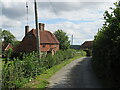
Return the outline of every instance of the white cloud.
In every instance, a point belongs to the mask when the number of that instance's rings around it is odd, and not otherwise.
[[[115,2],[115,0],[36,0],[38,2]],[[11,2],[11,0],[3,0],[1,1],[7,2]],[[12,2],[18,2],[18,0],[12,0]],[[25,0],[19,0],[19,2],[25,2]],[[30,0],[32,3],[34,0]],[[118,0],[116,0],[116,1],[117,1]]]
[[[82,3],[78,1],[79,2],[73,3],[67,2],[55,3],[51,1],[53,0],[48,0],[52,2],[52,6],[49,2],[45,3],[39,3],[38,12],[39,16],[39,20],[40,22],[42,18],[44,20],[52,19],[56,19],[60,18],[68,20],[68,21],[64,21],[57,23],[50,24],[46,24],[46,29],[51,31],[52,32],[57,31],[55,30],[61,29],[66,32],[71,39],[71,37],[72,33],[74,36],[74,44],[79,44],[79,45],[86,40],[93,40],[95,34],[97,33],[99,27],[100,28],[101,28],[103,23],[103,15],[104,11],[109,9],[110,6],[114,7],[113,6],[113,4],[109,2],[105,3],[98,2],[100,3],[92,2],[94,3],[86,2]],[[25,0],[21,0],[25,2],[20,3],[16,2],[9,2],[9,0],[4,0],[3,5],[3,11],[4,9],[2,16],[0,16],[0,20],[2,21],[3,25],[3,29],[7,29],[11,31],[17,38],[17,39],[22,40],[22,39],[24,35],[24,27],[26,24],[26,13]],[[29,22],[30,28],[34,28],[35,27],[34,22],[34,7],[32,2],[29,2],[32,0],[29,0],[28,5],[29,3]],[[75,23],[74,21],[82,21],[79,23]],[[73,21],[69,21],[71,20],[73,20]]]
[[[10,19],[5,16],[3,16],[2,19],[2,23],[3,23],[2,27],[4,28],[5,27],[20,27],[21,25],[21,21],[15,20]]]
[[[74,44],[76,44],[80,45],[83,41],[88,40],[93,40],[95,35],[96,35],[96,34],[98,30],[98,27],[99,29],[102,25],[103,21],[102,20],[98,20],[94,22],[89,22],[83,23],[75,24],[71,22],[66,22],[59,24],[48,24],[46,25],[46,29],[52,31],[53,32],[59,29],[58,28],[60,25],[61,27],[61,29],[65,32],[67,33],[71,40],[71,37],[73,34],[74,38]]]
[[[114,3],[103,3],[99,2],[101,3],[95,2],[97,3],[93,2],[94,3],[89,2],[85,3],[86,2],[82,3],[73,3],[69,2],[65,3],[67,2],[61,3],[61,2],[59,3],[51,3],[53,4],[47,3],[40,3],[39,6],[40,4],[39,10],[39,14],[40,18],[46,19],[61,18],[72,20],[95,20],[101,18],[102,18],[103,14],[105,10],[109,10],[109,7],[114,5],[112,4]],[[43,5],[43,9],[42,7]]]

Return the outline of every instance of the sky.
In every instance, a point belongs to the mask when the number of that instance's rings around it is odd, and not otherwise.
[[[74,0],[37,0],[38,16],[38,22],[40,23],[44,23],[45,25],[45,30],[51,31],[52,33],[60,29],[67,33],[70,41],[73,34],[73,45],[80,45],[85,41],[95,40],[94,39],[94,37],[97,33],[99,28],[101,28],[104,23],[103,13],[107,10],[110,12],[111,12],[109,8],[112,7],[114,7],[114,4],[117,0]],[[0,28],[4,29],[2,30],[7,30],[11,32],[16,38],[16,39],[21,41],[23,38],[25,34],[25,25],[27,25],[27,16],[26,1],[27,1],[28,7],[28,25],[30,26],[30,30],[33,28],[35,28],[35,21],[34,8],[34,4],[33,0],[6,0],[2,0],[0,4]]]

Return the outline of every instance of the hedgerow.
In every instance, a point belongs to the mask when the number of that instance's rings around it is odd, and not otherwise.
[[[42,57],[40,60],[38,57],[38,53],[34,52],[27,54],[23,54],[23,55],[22,59],[16,58],[12,59],[14,60],[6,61],[7,62],[3,65],[2,76],[3,76],[2,83],[2,89],[5,90],[12,88],[16,89],[21,87],[26,83],[30,81],[35,78],[35,76],[42,74],[44,71],[50,68],[55,65],[56,65],[65,60],[69,60],[68,59],[73,57],[76,56],[76,51],[74,50],[69,49],[65,51],[59,51],[54,55],[49,54],[45,57]]]
[[[104,15],[105,23],[101,29],[100,29],[95,37],[93,45],[93,65],[97,73],[97,74],[102,81],[105,86],[108,87],[116,88],[120,88],[120,9],[116,2],[115,4],[116,8],[110,8],[112,9],[112,13],[111,14],[107,11],[106,10]]]

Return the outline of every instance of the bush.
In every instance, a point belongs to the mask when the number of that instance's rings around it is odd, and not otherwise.
[[[115,88],[120,88],[120,69],[119,71],[120,65],[120,17],[119,12],[120,14],[120,9],[117,5],[116,3],[115,6],[116,4],[116,8],[111,10],[113,10],[113,11],[110,15],[107,10],[106,13],[105,11],[104,17],[106,21],[103,27],[100,29],[95,37],[93,45],[93,65],[96,70],[97,73],[101,80],[104,82],[105,86]]]
[[[57,52],[56,54],[52,56],[53,55],[49,54],[45,57],[42,57],[40,60],[38,57],[38,53],[33,52],[28,54],[21,54],[23,55],[22,60],[18,58],[15,58],[11,61],[5,62],[7,63],[3,65],[3,69],[2,72],[3,78],[2,82],[3,84],[2,89],[5,90],[11,88],[18,89],[16,88],[22,87],[25,83],[30,81],[36,76],[42,74],[45,70],[50,68],[55,65],[56,65],[65,60],[69,60],[67,59],[74,57],[76,55],[76,51],[75,50],[71,50],[61,51],[62,50],[58,51]]]

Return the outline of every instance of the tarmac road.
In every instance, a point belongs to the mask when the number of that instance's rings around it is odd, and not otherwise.
[[[80,58],[73,61],[69,64],[64,67],[53,75],[49,80],[50,84],[49,84],[47,89],[52,88],[102,88],[102,87],[97,78],[95,75],[95,74],[91,66],[91,57],[82,57],[84,58]]]

